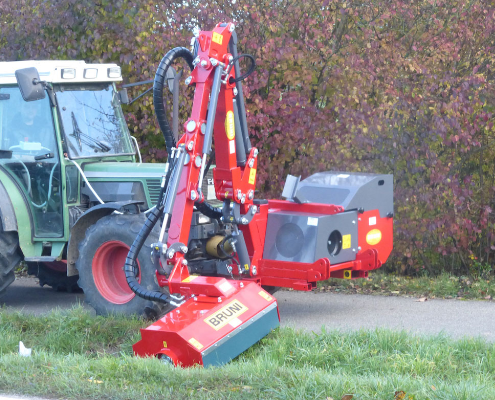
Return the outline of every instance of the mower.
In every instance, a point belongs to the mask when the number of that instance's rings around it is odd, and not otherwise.
[[[169,157],[163,173],[159,198],[131,247],[125,262],[125,276],[130,289],[140,298],[176,307],[162,318],[141,331],[141,340],[132,347],[136,356],[156,357],[167,363],[186,367],[198,364],[205,366],[220,365],[227,363],[279,326],[280,318],[274,292],[279,287],[311,292],[318,282],[332,278],[354,279],[367,277],[369,271],[381,267],[390,254],[393,244],[393,175],[322,171],[303,179],[288,175],[282,195],[286,200],[270,200],[255,198],[259,151],[251,144],[247,124],[242,81],[255,70],[255,59],[249,54],[238,54],[235,27],[232,23],[220,23],[211,31],[202,31],[194,38],[192,51],[182,47],[172,49],[160,61],[153,84],[154,105],[157,119],[164,136]],[[177,142],[170,126],[164,104],[163,90],[169,70],[178,59],[184,60],[192,71],[185,84],[195,87],[192,111],[184,126],[184,132]],[[160,231],[150,249],[158,283],[163,290],[149,290],[136,279],[137,257],[154,230]],[[214,194],[221,206],[207,203],[201,182],[214,164],[213,173]],[[251,66],[241,75],[240,59],[247,59]]]

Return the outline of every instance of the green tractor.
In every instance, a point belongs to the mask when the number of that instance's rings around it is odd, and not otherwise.
[[[22,61],[18,62],[0,62],[0,297],[14,280],[14,269],[22,260],[27,264],[29,273],[36,275],[41,285],[47,285],[59,290],[73,290],[79,287],[84,291],[86,302],[93,306],[98,314],[154,314],[159,312],[154,304],[134,295],[127,285],[123,267],[129,249],[146,218],[146,212],[154,206],[160,193],[164,164],[142,164],[137,141],[129,133],[121,106],[128,101],[126,93],[117,91],[116,83],[122,80],[120,67],[114,64],[87,64],[83,61]],[[138,281],[151,290],[158,290],[154,267],[151,260],[149,247],[144,246],[138,258]],[[156,233],[147,239],[150,244],[158,238]]]

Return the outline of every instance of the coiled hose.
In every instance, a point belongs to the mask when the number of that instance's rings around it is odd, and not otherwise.
[[[131,290],[138,296],[147,300],[164,303],[169,303],[169,298],[167,294],[156,291],[150,291],[141,286],[138,282],[135,275],[135,268],[138,255],[146,239],[161,216],[163,212],[163,206],[156,208],[149,213],[146,221],[132,245],[126,258],[124,270],[127,282]]]
[[[192,71],[194,69],[193,62],[194,58],[192,53],[187,49],[183,47],[176,47],[168,52],[162,59],[156,72],[153,85],[153,96],[154,108],[157,120],[164,137],[168,154],[170,155],[173,149],[176,145],[174,135],[167,118],[164,103],[163,89],[165,84],[166,74],[168,69],[176,59],[181,58],[185,60]]]

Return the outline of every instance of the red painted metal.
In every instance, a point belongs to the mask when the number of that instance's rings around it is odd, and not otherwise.
[[[201,295],[195,296],[147,328],[141,330],[142,339],[133,346],[134,354],[140,356],[155,356],[163,354],[171,358],[175,365],[179,364],[185,367],[203,363],[203,353],[238,328],[277,301],[255,283],[244,283],[237,281],[226,281],[233,289],[228,296],[215,297],[211,302],[212,297]],[[217,313],[233,302],[240,303],[243,307],[237,313],[233,313],[223,321],[216,317]],[[222,280],[222,278],[212,278],[212,280]]]
[[[122,242],[118,241],[109,241],[102,244],[97,250],[93,259],[92,266],[92,273],[96,287],[101,295],[109,302],[115,304],[125,304],[134,298],[135,295],[128,286],[123,268],[127,256],[129,251],[129,246]],[[138,273],[137,279],[140,281],[140,274]]]
[[[346,212],[342,206],[310,203],[300,204],[289,201],[269,200],[267,204],[259,205],[256,213],[249,224],[239,226],[243,233],[251,263],[250,274],[241,281],[222,278],[190,275],[183,255],[179,250],[167,262],[174,267],[168,277],[156,273],[159,286],[168,286],[170,292],[185,296],[186,302],[147,328],[141,330],[142,340],[133,346],[136,356],[162,356],[176,364],[187,366],[203,363],[203,352],[232,332],[235,326],[226,325],[217,331],[204,322],[232,300],[241,301],[247,308],[235,323],[242,324],[277,301],[261,289],[260,285],[285,287],[305,291],[314,290],[317,282],[334,277],[352,279],[367,277],[368,271],[381,267],[392,251],[393,218],[381,217],[377,209],[358,214],[358,248],[355,260],[332,265],[328,257],[309,263],[263,260],[263,255],[268,217],[271,212],[284,211],[320,215],[331,215]],[[184,125],[184,133],[178,144],[185,144],[189,157],[182,174],[171,217],[167,246],[179,243],[187,245],[189,236],[194,203],[191,199],[191,191],[197,191],[200,168],[195,165],[194,160],[202,155],[204,136],[200,127],[206,123],[208,106],[215,68],[222,68],[229,62],[228,44],[231,37],[231,24],[219,24],[211,31],[201,31],[198,37],[199,45],[198,56],[200,61],[192,72],[190,85],[196,85],[191,115]],[[236,161],[235,134],[233,127],[233,90],[236,85],[229,83],[229,78],[235,78],[234,67],[227,76],[223,76],[214,123],[215,167],[213,171],[216,199],[232,201],[240,205],[241,214],[246,214],[254,204],[248,193],[256,188],[257,151],[254,147],[247,156],[246,166],[238,166]],[[100,282],[109,276],[102,262],[96,262]],[[194,129],[186,129],[192,120],[196,124]],[[220,63],[214,68],[211,62],[212,57]]]
[[[285,211],[324,215],[331,215],[345,211],[343,207],[335,205],[308,203],[300,204],[288,201],[276,200],[269,200],[268,204],[262,205],[250,224],[241,226],[246,242],[252,265],[256,267],[257,274],[250,273],[251,277],[265,285],[284,286],[299,290],[311,290],[318,281],[343,275],[342,270],[352,270],[356,276],[364,276],[363,272],[380,267],[388,257],[392,248],[393,218],[380,218],[377,210],[360,213],[358,225],[358,243],[361,248],[353,262],[330,265],[329,259],[322,259],[311,265],[294,262],[278,262],[262,259],[263,254],[268,213],[278,211]],[[228,45],[231,36],[228,24],[222,27],[218,24],[212,31],[201,31],[198,39],[200,44],[198,54],[199,59],[206,62],[205,66],[198,65],[191,73],[192,80],[190,84],[196,85],[191,116],[184,125],[184,134],[179,143],[186,144],[193,143],[193,150],[188,150],[191,160],[184,168],[171,219],[167,246],[180,242],[186,244],[188,240],[194,201],[190,200],[191,190],[197,190],[199,171],[192,160],[201,155],[204,138],[199,127],[206,122],[207,107],[213,81],[214,69],[209,58],[214,58],[226,64],[229,58]],[[257,162],[257,152],[254,147],[248,155],[246,166],[242,167],[237,166],[234,142],[235,138],[227,128],[229,121],[228,115],[233,112],[233,84],[228,83],[228,77],[236,77],[232,68],[229,75],[225,79],[220,91],[214,126],[214,139],[216,155],[215,166],[213,171],[216,196],[220,200],[229,200],[240,203],[237,192],[245,195],[245,201],[241,206],[241,212],[246,213],[253,202],[248,197],[248,192],[255,189]],[[200,293],[198,282],[185,285],[184,280],[189,276],[188,269],[182,263],[184,255],[178,251],[168,262],[176,267],[168,278],[157,274],[159,284],[163,286],[167,285],[172,293]],[[197,127],[191,132],[185,128],[190,121],[194,121]],[[367,236],[372,230],[372,244],[367,242]],[[374,220],[376,225],[369,225]],[[378,235],[380,240],[376,243]]]

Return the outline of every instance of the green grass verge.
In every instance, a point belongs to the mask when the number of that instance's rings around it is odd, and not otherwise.
[[[332,279],[318,283],[318,289],[322,291],[367,294],[409,296],[437,298],[480,299],[490,300],[495,297],[495,279],[488,279],[461,277],[454,276],[444,273],[433,278],[425,276],[419,277],[409,277],[387,274],[381,271],[371,272],[368,279],[347,280],[339,279]]]
[[[132,357],[131,346],[139,337],[138,328],[148,325],[145,321],[134,319],[92,317],[80,307],[67,312],[55,312],[43,317],[15,314],[0,311],[0,392],[74,399],[278,399],[340,399],[344,394],[353,393],[355,399],[369,399],[392,400],[396,391],[407,392],[406,399],[495,399],[495,345],[479,340],[454,341],[443,336],[420,338],[405,333],[382,330],[347,333],[336,332],[304,333],[285,328],[276,330],[228,365],[220,368],[175,368],[161,364],[157,359],[143,359]],[[28,358],[17,356],[18,340],[33,348],[33,356]]]

